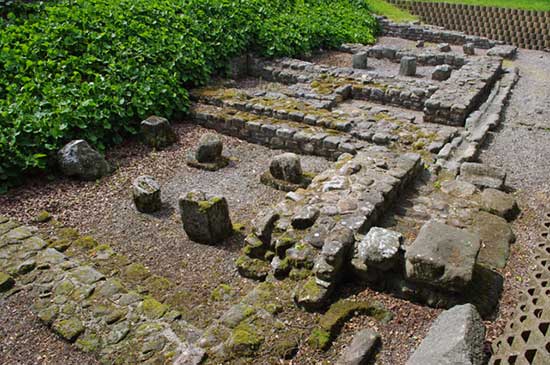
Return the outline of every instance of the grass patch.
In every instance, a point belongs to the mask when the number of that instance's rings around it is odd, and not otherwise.
[[[398,7],[383,0],[367,0],[368,6],[374,13],[378,15],[385,16],[391,20],[395,22],[409,22],[419,20],[418,17],[410,13],[406,10],[398,8]]]

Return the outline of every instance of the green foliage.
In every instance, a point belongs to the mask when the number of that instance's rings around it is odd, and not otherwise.
[[[188,88],[204,84],[214,72],[223,72],[231,57],[250,51],[266,56],[294,56],[307,53],[315,49],[335,47],[344,42],[371,43],[374,39],[376,25],[365,4],[359,0],[107,0],[61,0],[17,5],[25,8],[23,12],[9,13],[0,20],[0,192],[17,183],[24,172],[48,168],[56,151],[70,139],[84,139],[102,151],[109,145],[121,142],[124,137],[137,132],[138,122],[152,114],[174,119],[186,113],[189,105]]]

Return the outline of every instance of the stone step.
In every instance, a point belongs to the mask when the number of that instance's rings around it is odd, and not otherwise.
[[[359,141],[345,133],[324,127],[312,126],[302,123],[279,119],[271,117],[265,117],[231,108],[202,104],[194,104],[191,109],[190,114],[193,120],[204,127],[214,129],[222,133],[234,136],[251,142],[268,146],[275,149],[281,149],[304,154],[323,156],[334,160],[343,153],[349,153],[354,154],[366,145],[366,142]]]
[[[199,364],[205,356],[205,351],[195,344],[202,333],[181,318],[181,314],[147,294],[147,281],[139,277],[144,270],[143,266],[123,260],[108,245],[99,245],[90,238],[73,236],[61,239],[89,250],[94,260],[68,255],[48,246],[48,242],[38,235],[33,227],[21,226],[12,219],[0,224],[0,231],[4,232],[0,237],[0,272],[12,278],[9,286],[4,285],[0,293],[0,297],[10,295],[19,290],[29,290],[36,299],[32,309],[37,316],[60,337],[75,344],[81,350],[92,353],[103,363],[154,363]],[[56,246],[65,249],[72,244],[63,245],[57,240]]]

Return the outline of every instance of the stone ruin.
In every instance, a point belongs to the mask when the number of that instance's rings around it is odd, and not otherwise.
[[[52,275],[76,277],[77,289],[83,297],[92,286],[114,300],[117,316],[129,308],[141,326],[125,328],[111,310],[107,325],[108,340],[99,346],[100,358],[112,361],[114,354],[127,351],[129,357],[139,362],[145,353],[173,354],[176,363],[197,364],[207,357],[220,362],[242,357],[253,359],[266,346],[276,346],[280,358],[293,358],[301,341],[283,335],[296,332],[277,316],[280,305],[295,305],[305,311],[326,311],[315,330],[308,335],[308,342],[325,350],[335,338],[342,322],[359,312],[384,322],[389,312],[377,304],[334,300],[339,288],[351,282],[415,302],[446,309],[407,364],[439,363],[453,358],[454,363],[480,363],[484,330],[481,318],[490,319],[497,309],[504,280],[495,269],[505,267],[515,237],[509,223],[519,211],[513,196],[506,191],[506,173],[476,160],[488,133],[498,125],[509,94],[518,78],[517,71],[504,67],[502,58],[474,49],[495,46],[489,41],[452,34],[436,41],[464,45],[462,53],[454,52],[448,44],[406,48],[382,46],[343,45],[341,51],[349,54],[351,67],[331,66],[290,58],[270,60],[245,56],[247,82],[232,81],[194,90],[190,115],[193,122],[217,132],[283,151],[257,179],[270,187],[288,192],[283,200],[258,213],[246,235],[236,266],[240,275],[261,282],[206,329],[193,328],[162,304],[140,294],[120,294],[115,283],[94,269],[82,265],[40,242],[29,229],[5,218],[0,223],[1,240],[22,242],[21,249],[35,250],[40,258],[34,265],[49,265]],[[226,199],[203,191],[184,192],[178,201],[183,229],[192,241],[221,246],[234,232]],[[82,344],[94,323],[79,315],[87,311],[76,298],[77,314],[65,320],[58,307],[42,301],[35,306],[40,318],[65,339]],[[60,151],[60,166],[68,174],[92,180],[108,172],[102,157],[79,140]],[[218,135],[206,133],[186,162],[191,166],[215,172],[229,163]],[[373,356],[384,339],[370,329],[358,332],[349,347],[341,354],[338,364],[355,364]],[[136,210],[149,214],[162,208],[159,183],[145,175],[135,180],[132,193]],[[154,116],[141,123],[144,142],[157,149],[175,142],[168,120]],[[0,278],[1,291],[9,291],[29,267],[25,260],[6,270],[6,260],[0,256],[0,268],[10,274]],[[332,162],[330,168],[316,175],[302,171],[299,154],[320,156]],[[409,39],[432,41],[429,31],[395,27],[394,32],[413,32]],[[367,58],[394,65],[392,76],[378,71]],[[134,358],[134,339],[147,339],[155,333],[155,341],[144,341],[148,347]],[[91,159],[99,167],[89,176],[80,171]],[[429,77],[418,75],[417,67],[430,68]],[[63,289],[55,290],[54,299],[63,296]],[[84,151],[76,158],[71,156],[73,150]],[[101,258],[113,253],[99,252]],[[462,330],[448,337],[457,327]]]

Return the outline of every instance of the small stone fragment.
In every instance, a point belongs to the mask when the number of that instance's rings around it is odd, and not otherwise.
[[[84,180],[96,180],[106,175],[110,172],[110,167],[106,160],[84,140],[74,140],[65,145],[58,153],[57,157],[59,166],[61,170],[66,176],[75,177]]]
[[[472,43],[467,43],[463,45],[463,51],[465,55],[469,55],[471,56],[475,55],[475,45]]]
[[[140,176],[133,181],[132,191],[133,195],[133,200],[137,210],[144,213],[152,213],[161,209],[162,204],[161,199],[161,192],[160,185],[150,176]]]
[[[381,340],[381,335],[370,329],[364,329],[355,334],[349,347],[346,348],[336,363],[338,365],[360,365],[368,362],[375,351]]]
[[[450,78],[452,72],[452,68],[448,65],[437,65],[432,73],[432,79],[438,81],[444,81]]]
[[[488,188],[483,191],[481,195],[481,209],[493,214],[497,215],[509,221],[513,220],[519,212],[519,208],[515,199],[512,194],[508,194],[499,190]]]
[[[168,120],[164,118],[156,116],[152,116],[141,122],[141,133],[145,143],[151,147],[159,149],[166,147],[176,142],[177,137]]]
[[[184,229],[191,240],[196,242],[210,244],[218,244],[233,234],[233,229],[229,213],[227,202],[224,197],[212,196],[200,191],[192,191],[179,199],[179,206]]]
[[[451,48],[449,44],[447,43],[442,43],[437,46],[437,47],[440,52],[450,52],[451,50]]]
[[[399,75],[404,76],[415,76],[416,74],[416,69],[417,65],[416,61],[416,57],[409,56],[405,56],[401,58],[400,65]]]
[[[408,365],[445,364],[480,365],[484,363],[484,351],[485,328],[481,318],[475,307],[471,304],[456,306],[444,312],[439,316],[431,327],[427,336],[406,363]]]
[[[353,54],[352,59],[352,64],[353,68],[358,69],[367,69],[368,61],[368,56],[367,52],[361,52]]]

